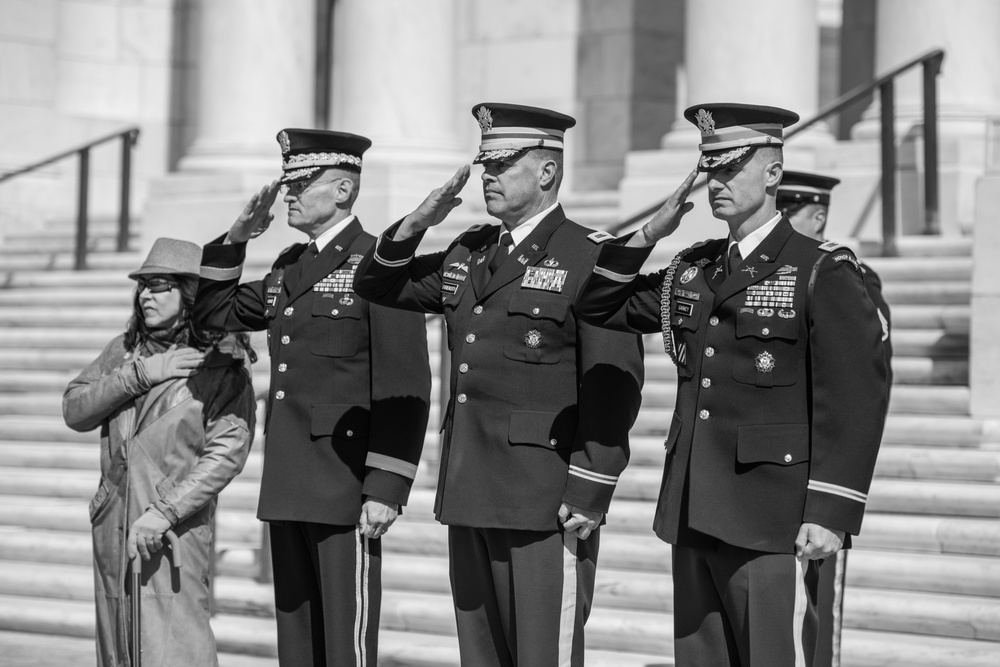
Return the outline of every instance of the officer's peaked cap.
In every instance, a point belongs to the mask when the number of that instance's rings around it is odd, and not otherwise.
[[[841,180],[831,177],[810,173],[785,170],[778,188],[776,195],[778,207],[801,203],[814,203],[829,206],[831,189],[839,184]]]
[[[737,165],[749,158],[759,146],[783,146],[783,128],[793,124],[800,119],[797,113],[777,107],[732,103],[712,103],[692,106],[685,110],[684,117],[699,128],[702,138],[699,148],[703,153],[699,163],[699,171],[709,172]]]
[[[471,113],[480,125],[482,135],[478,153],[473,162],[477,164],[513,159],[532,149],[541,148],[562,151],[564,147],[564,132],[576,124],[576,120],[568,115],[542,108],[511,104],[486,102],[475,105]]]
[[[307,179],[323,168],[334,167],[360,172],[363,154],[371,145],[371,140],[359,135],[343,132],[321,130],[288,128],[279,132],[277,138],[282,154],[282,165],[283,173],[280,183],[290,183]]]

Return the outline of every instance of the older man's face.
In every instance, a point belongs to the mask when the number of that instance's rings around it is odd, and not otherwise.
[[[762,152],[758,151],[749,159],[738,165],[709,173],[707,183],[709,201],[714,217],[728,221],[736,221],[748,218],[764,205],[767,180],[767,160]]]
[[[482,178],[484,196],[488,214],[510,225],[515,225],[526,220],[533,215],[544,194],[540,186],[540,177],[541,161],[534,151],[530,151],[509,162],[493,162],[485,164]]]

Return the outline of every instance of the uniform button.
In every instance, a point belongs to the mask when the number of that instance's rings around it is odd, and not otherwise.
[[[705,356],[708,357],[713,357],[715,353],[715,351],[713,347],[707,347],[705,350]]]
[[[287,364],[285,363],[280,363],[278,366],[278,372],[284,373],[287,369]]]
[[[339,314],[339,310],[337,309],[333,309],[331,312],[331,314],[335,316]]]
[[[480,305],[476,305],[473,309],[474,314],[481,314],[483,311],[483,307]]]
[[[558,442],[557,439],[554,438],[550,440],[550,445],[555,446],[556,446]]]
[[[290,316],[292,315],[294,311],[294,307],[289,306],[284,309],[283,314],[286,316]]]
[[[540,312],[540,308],[536,307],[534,308],[533,308],[532,312],[534,315],[538,315]]]
[[[711,413],[707,410],[701,410],[699,414],[700,419],[705,420],[709,419]]]
[[[347,429],[346,434],[348,437],[353,437],[354,433],[353,430],[348,430]]]
[[[283,335],[281,338],[281,343],[284,344],[289,344],[290,342],[290,337],[287,335]]]
[[[459,367],[459,372],[461,373],[465,373],[467,372],[469,368],[467,363],[461,363]]]
[[[471,333],[466,336],[466,342],[471,344],[472,343],[476,340],[476,335]]]
[[[762,335],[768,335],[769,333],[769,328],[766,327],[762,329]]]
[[[466,403],[468,399],[467,398],[466,394],[462,393],[457,396],[457,398],[458,402],[462,404]]]
[[[717,326],[719,323],[719,318],[716,316],[712,316],[709,321],[710,325],[713,326]]]
[[[790,454],[786,454],[784,457],[784,461],[787,463],[792,461],[792,457]]]
[[[711,387],[712,382],[710,378],[703,378],[701,382],[703,388],[707,388],[706,389]]]
[[[285,392],[282,390],[278,390],[275,394],[275,398],[278,400],[282,400],[285,396]]]

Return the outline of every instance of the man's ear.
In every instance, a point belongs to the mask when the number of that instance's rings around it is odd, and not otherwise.
[[[336,188],[336,196],[338,203],[350,202],[355,189],[355,184],[353,180],[349,178],[343,178],[338,181]]]
[[[782,178],[783,172],[783,164],[779,161],[768,163],[765,167],[765,188],[770,189],[777,188]]]
[[[547,189],[555,184],[558,173],[558,166],[555,160],[548,159],[540,162],[538,168],[539,183],[542,189]]]
[[[813,219],[813,226],[817,234],[822,237],[827,223],[827,209],[822,206],[818,206],[812,217]]]

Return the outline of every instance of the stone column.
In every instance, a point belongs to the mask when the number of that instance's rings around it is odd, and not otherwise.
[[[429,191],[441,184],[463,164],[471,161],[471,154],[461,150],[456,124],[475,122],[456,105],[455,17],[456,7],[453,0],[339,0],[335,7],[331,128],[366,135],[374,141],[364,158],[362,194],[355,209],[375,233],[416,207]],[[458,230],[449,230],[447,221],[431,235],[453,237]]]
[[[195,138],[178,165],[179,171],[153,183],[143,214],[143,247],[149,247],[157,236],[165,234],[203,244],[226,231],[253,192],[280,174],[280,150],[274,136],[284,127],[314,127],[315,35],[315,0],[202,0],[197,3],[192,30],[197,51],[192,74],[196,77]],[[279,250],[306,237],[286,225],[285,208],[279,200],[273,210],[276,217],[265,237],[248,245],[248,254],[258,260],[273,259]]]
[[[202,0],[200,4],[197,121],[197,135],[187,154],[180,162],[181,171],[229,171],[253,168],[276,172],[277,160],[280,156],[274,137],[282,127],[313,127],[313,74],[315,70],[315,0]]]
[[[685,105],[714,102],[733,102],[768,105],[790,109],[806,119],[818,110],[819,36],[817,0],[759,0],[755,2],[740,0],[689,0],[686,7],[685,26],[685,61],[687,92]],[[664,147],[690,147],[699,137],[697,129],[681,116],[663,140]],[[808,131],[794,140],[799,145],[833,141],[826,126]]]

